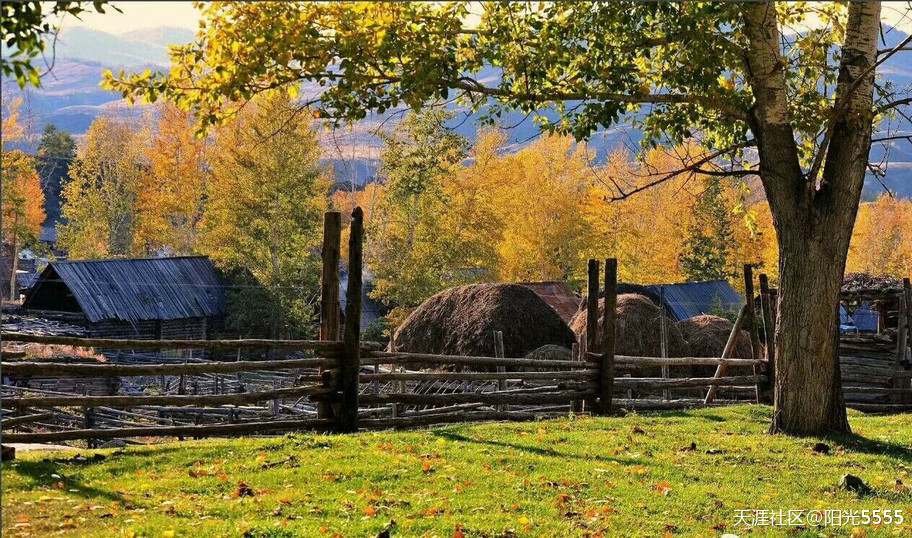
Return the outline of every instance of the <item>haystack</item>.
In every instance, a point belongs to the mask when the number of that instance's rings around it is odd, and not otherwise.
[[[682,321],[677,324],[684,339],[687,342],[690,354],[695,357],[721,357],[733,327],[733,323],[726,319],[711,315],[700,315]],[[749,332],[741,329],[738,341],[732,358],[752,359],[752,349]]]
[[[649,357],[661,357],[661,310],[648,297],[637,294],[623,294],[617,296],[617,317],[615,353],[621,355]],[[677,357],[686,356],[686,344],[674,321],[666,316],[667,342],[667,353],[669,357]],[[587,311],[584,303],[570,323],[570,327],[580,339],[585,338],[587,319]],[[599,299],[598,306],[599,320],[604,314],[604,299]],[[601,326],[597,332],[597,340],[601,341]]]
[[[572,354],[571,349],[558,345],[549,344],[538,348],[527,354],[525,358],[539,360],[572,360]]]
[[[547,344],[554,344],[569,349],[575,340],[572,332],[559,315],[532,290],[524,286],[511,284],[475,284],[448,289],[433,296],[412,312],[396,332],[391,345],[394,350],[411,352],[469,356],[494,356],[494,331],[502,331],[506,357],[524,357],[530,352]]]
[[[701,315],[679,322],[678,327],[687,343],[691,355],[695,357],[721,357],[728,339],[733,327],[733,323],[727,319],[710,315]],[[753,356],[749,332],[742,329],[732,358],[749,359]],[[753,375],[753,366],[729,366],[726,371],[726,376]],[[690,370],[695,377],[709,377],[715,374],[716,366],[694,366]]]

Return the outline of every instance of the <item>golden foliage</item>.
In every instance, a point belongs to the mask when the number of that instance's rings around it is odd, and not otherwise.
[[[912,199],[899,199],[883,194],[873,202],[861,204],[850,246],[846,272],[861,272],[879,275],[890,275],[898,278],[907,277],[912,273]]]
[[[172,249],[175,254],[186,255],[194,252],[203,210],[203,204],[208,175],[204,169],[207,147],[206,140],[195,136],[195,118],[171,104],[156,106],[157,121],[144,153],[149,166],[139,179],[135,203],[136,219],[133,237],[134,251],[147,254],[166,247]]]

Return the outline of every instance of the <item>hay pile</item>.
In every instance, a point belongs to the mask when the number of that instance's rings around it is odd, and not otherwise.
[[[679,322],[678,326],[689,348],[690,354],[695,357],[721,357],[734,324],[728,320],[720,317],[709,315],[701,315]],[[749,359],[753,356],[749,332],[742,329],[732,358]],[[716,370],[716,366],[693,366],[690,370],[693,377],[710,377],[714,375]],[[753,366],[728,366],[725,376],[753,375]]]
[[[572,354],[571,349],[557,345],[549,344],[540,347],[527,354],[525,358],[539,360],[572,360]]]
[[[494,356],[494,331],[503,331],[505,357],[522,357],[547,344],[554,344],[569,349],[575,341],[573,333],[559,315],[532,290],[524,286],[511,284],[475,284],[448,289],[433,296],[412,312],[395,333],[391,346],[394,351],[470,356]]]
[[[661,310],[648,297],[637,294],[624,294],[617,297],[617,319],[615,353],[621,355],[649,357],[661,357]],[[674,320],[666,317],[667,339],[667,352],[669,357],[681,357],[687,355],[687,346]],[[570,323],[570,327],[579,338],[585,338],[587,319],[586,307],[584,303]],[[600,299],[598,305],[599,319],[604,315],[604,299]],[[601,327],[599,326],[596,339],[601,339]]]
[[[733,323],[726,319],[711,315],[701,315],[679,322],[678,327],[687,344],[691,355],[695,357],[721,357],[728,339],[733,327]],[[749,331],[741,330],[737,345],[733,354],[733,358],[752,359],[752,350]]]

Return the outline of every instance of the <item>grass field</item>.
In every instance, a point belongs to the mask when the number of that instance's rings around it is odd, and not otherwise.
[[[73,454],[28,453],[3,466],[3,536],[377,536],[387,530],[391,536],[719,536],[727,532],[742,536],[912,536],[912,415],[877,417],[851,413],[855,435],[829,439],[768,436],[769,408],[744,406],[613,418],[570,418],[534,423],[464,425],[412,432],[384,432],[342,436],[292,434],[285,437],[196,441],[123,450],[83,451],[88,461],[67,461]],[[824,528],[748,527],[737,519],[738,510],[779,510],[876,509],[903,510],[904,524],[831,526]],[[865,497],[837,487],[841,476],[847,472],[863,478],[874,491]],[[828,456],[812,451],[818,440],[832,447]]]

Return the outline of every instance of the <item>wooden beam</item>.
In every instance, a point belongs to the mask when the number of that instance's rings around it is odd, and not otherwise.
[[[712,386],[734,386],[755,384],[764,380],[765,376],[761,375],[751,375],[747,376],[716,377],[708,378],[618,378],[615,382],[615,387],[626,389],[658,389]]]
[[[753,279],[752,266],[748,264],[744,264],[743,269],[744,274],[745,296],[748,307],[748,315],[745,321],[750,335],[753,359],[758,359],[763,357],[762,349],[760,344],[754,304],[754,284]],[[761,395],[760,387],[757,387],[755,402],[760,404]]]
[[[171,363],[142,365],[105,363],[91,364],[83,364],[44,362],[3,362],[1,366],[4,376],[17,377],[115,377],[173,375],[198,375],[212,373],[234,373],[246,371],[260,371],[315,367],[334,367],[338,365],[338,359],[307,358],[264,361],[215,362],[197,363]]]
[[[517,394],[510,392],[474,393],[424,394],[369,394],[361,396],[361,402],[365,405],[398,403],[410,405],[448,405],[464,403],[508,404],[515,405],[529,405],[553,403],[570,403],[573,399],[594,398],[598,394],[594,391],[557,389],[553,392],[522,394]]]
[[[761,310],[763,317],[764,334],[766,339],[765,346],[766,359],[769,365],[768,378],[769,382],[763,386],[763,391],[769,395],[769,402],[774,401],[773,392],[775,389],[775,323],[772,311],[771,299],[767,274],[760,273],[759,278],[760,288]]]
[[[337,211],[329,211],[324,214],[323,242],[321,252],[322,266],[321,293],[320,341],[339,341],[341,317],[340,304],[340,283],[339,268],[341,256],[341,213]],[[317,406],[318,418],[329,418],[334,415],[332,405],[328,402],[320,401]]]
[[[78,396],[8,397],[3,399],[4,405],[23,407],[64,407],[79,406],[134,407],[148,405],[168,405],[173,406],[196,405],[236,405],[280,398],[303,397],[331,393],[335,391],[330,388],[309,386],[311,387],[293,387],[255,392],[207,395],[159,395],[137,396]]]
[[[743,325],[748,316],[748,312],[751,308],[750,304],[745,304],[742,308],[734,324],[722,354],[722,359],[729,361],[737,345]],[[710,385],[703,404],[708,405],[712,403],[717,393],[717,385]],[[718,364],[714,377],[719,378],[724,376],[727,366],[731,362],[722,362]]]
[[[617,290],[617,259],[610,258],[605,260],[605,282],[604,315],[602,319],[602,333],[599,390],[599,412],[604,415],[611,413],[614,375]]]
[[[280,340],[258,339],[220,340],[147,340],[91,338],[28,334],[24,333],[6,332],[0,334],[0,340],[55,345],[63,345],[86,348],[127,349],[157,350],[180,349],[233,350],[241,349],[273,350],[308,350],[331,356],[338,354],[341,350],[341,345],[337,342],[325,342],[310,340]]]
[[[360,322],[362,307],[361,303],[363,268],[363,238],[364,232],[363,211],[359,206],[353,210],[350,228],[348,272],[348,284],[346,292],[345,328],[343,336],[343,350],[341,362],[341,383],[342,397],[339,416],[339,429],[343,432],[352,432],[357,430],[358,426],[360,355]]]
[[[38,413],[34,414],[5,418],[0,421],[0,428],[6,429],[18,425],[26,424],[34,422],[53,418],[53,413]],[[11,399],[9,398],[4,398],[4,401]],[[4,437],[7,435],[4,432]]]
[[[465,356],[456,356],[432,354],[395,352],[366,351],[362,353],[361,365],[386,364],[406,365],[404,364],[446,364],[485,367],[492,367],[503,366],[508,367],[563,368],[567,369],[596,368],[596,364],[581,363],[576,361],[554,359],[542,360],[522,358],[505,358]],[[587,355],[590,360],[595,361],[600,360],[600,354]]]
[[[138,437],[184,436],[193,437],[255,433],[308,429],[327,430],[333,425],[333,421],[324,419],[290,419],[286,420],[250,422],[230,424],[179,426],[158,426],[106,429],[80,429],[57,432],[25,433],[12,432],[3,434],[4,441],[12,443],[42,443],[89,439],[94,440]]]
[[[491,381],[496,380],[512,380],[516,381],[531,380],[598,380],[600,372],[597,368],[584,370],[537,372],[397,372],[374,374],[363,374],[359,377],[361,382],[369,382],[378,381],[382,382],[403,381],[483,380]]]

